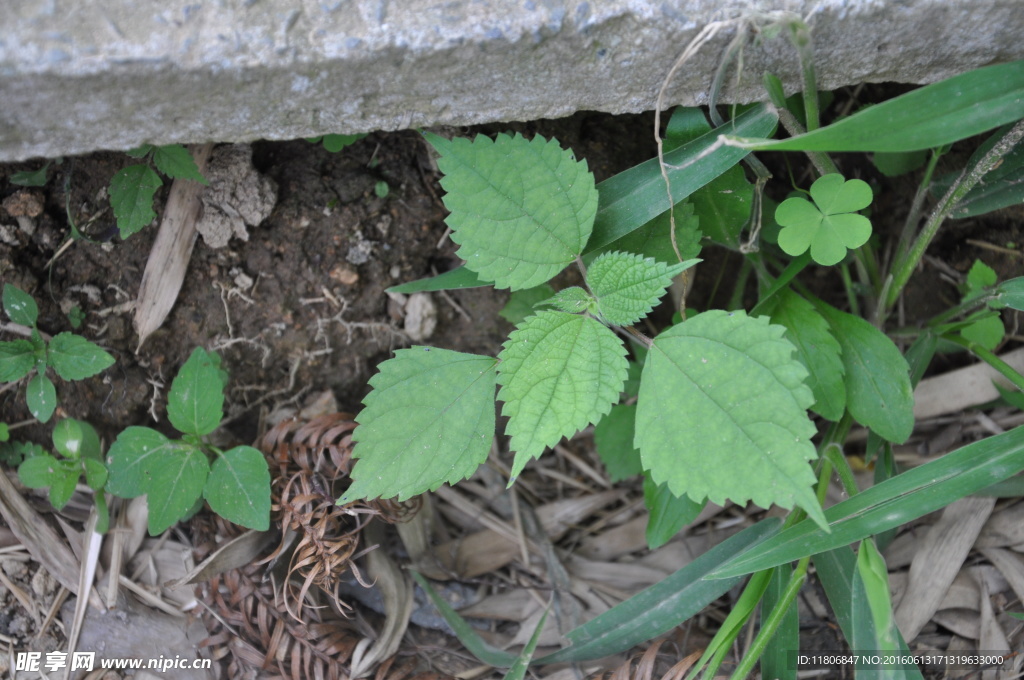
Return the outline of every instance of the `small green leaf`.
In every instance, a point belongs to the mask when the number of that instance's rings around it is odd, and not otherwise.
[[[590,264],[586,277],[587,282],[597,299],[598,312],[605,321],[620,326],[630,325],[646,316],[666,291],[674,277],[700,260],[691,260],[671,266],[634,254],[617,252],[602,254]]]
[[[999,314],[991,314],[974,321],[960,331],[961,335],[966,339],[988,350],[994,350],[1002,341],[1005,335],[1005,328]]]
[[[381,180],[377,182],[374,187],[374,193],[376,197],[381,198],[385,198],[389,195],[390,191],[390,187],[386,181]]]
[[[126,239],[153,221],[156,216],[152,206],[155,193],[162,185],[162,179],[147,165],[142,164],[129,166],[114,174],[109,187],[110,200],[122,239]]]
[[[546,282],[581,254],[591,233],[598,200],[593,178],[584,162],[577,162],[572,153],[564,150],[553,140],[549,142],[538,136],[529,141],[521,136],[498,135],[494,141],[481,135],[471,142],[465,139],[447,140],[426,132],[426,138],[440,154],[437,167],[446,175],[440,182],[446,191],[444,203],[451,212],[446,221],[452,229],[451,239],[461,246],[457,254],[466,260],[466,266],[499,288],[524,289]]]
[[[9,427],[7,423],[0,422],[0,443],[5,443],[9,441]]]
[[[739,250],[742,243],[741,235],[751,216],[754,196],[754,187],[746,178],[742,167],[737,164],[703,187],[693,193],[690,199],[694,206],[694,211],[699,220],[701,231],[713,241],[732,250]]]
[[[170,440],[159,432],[145,427],[131,426],[122,431],[110,447],[107,456],[107,462],[109,471],[108,490],[115,495],[124,498],[132,498],[145,494],[148,490],[153,478],[152,470],[155,462],[161,458],[174,455],[181,448],[192,448],[181,442]]]
[[[507,672],[503,677],[503,680],[522,680],[525,676],[538,643],[550,610],[548,607],[544,612],[538,622],[530,639]]]
[[[60,454],[69,459],[76,460],[83,458],[100,459],[100,441],[97,433],[93,427],[88,423],[74,419],[66,418],[56,424],[52,436],[54,447]]]
[[[151,462],[149,471],[152,477],[147,489],[147,504],[149,509],[148,528],[150,535],[158,535],[184,517],[201,496],[210,470],[209,463],[204,453],[195,446],[181,445],[168,451],[163,455],[155,457]]]
[[[513,479],[521,472],[527,462],[561,439],[598,420],[618,400],[627,372],[626,350],[614,333],[593,318],[553,311],[542,311],[519,325],[504,344],[498,368],[499,399],[504,402],[502,413],[510,418],[505,433],[511,436],[511,448],[517,453],[511,470]]]
[[[0,342],[0,382],[13,382],[19,380],[29,374],[35,365],[35,350],[31,343],[27,340],[20,339],[8,342]]]
[[[997,272],[980,260],[975,260],[966,277],[966,297],[969,299],[977,296],[983,289],[994,286],[997,282]]]
[[[555,294],[554,289],[547,283],[536,287],[512,292],[506,305],[499,313],[500,316],[515,325],[534,313],[534,308],[547,300]]]
[[[35,418],[44,424],[53,416],[57,403],[56,391],[53,384],[42,372],[37,372],[28,383],[26,390],[26,400],[30,411]]]
[[[44,488],[50,486],[56,473],[58,462],[53,456],[44,453],[27,459],[18,466],[18,475],[20,480],[27,488]]]
[[[201,436],[208,434],[218,427],[223,417],[224,389],[223,373],[220,367],[219,355],[197,346],[179,371],[172,384],[168,399],[167,413],[172,425],[181,432]]]
[[[332,134],[324,135],[322,139],[322,144],[325,150],[334,153],[341,151],[344,148],[367,136],[365,133],[358,133],[356,134]]]
[[[494,400],[496,359],[429,347],[415,347],[397,351],[394,358],[381,364],[378,373],[369,381],[373,390],[364,400],[365,407],[357,417],[359,424],[353,435],[356,446],[352,455],[357,461],[352,473],[354,483],[338,502],[344,504],[362,498],[394,497],[405,500],[413,496],[468,477],[487,459],[494,436],[495,420]]]
[[[40,187],[45,185],[47,180],[47,171],[50,164],[48,161],[43,167],[35,171],[21,171],[12,174],[9,179],[10,183],[18,186],[35,187]]]
[[[823,515],[812,488],[816,480],[808,462],[818,456],[811,441],[817,430],[805,412],[815,399],[804,381],[808,372],[794,356],[795,347],[783,337],[785,328],[769,324],[766,317],[751,318],[744,313],[717,310],[697,315],[660,333],[655,339],[646,359],[639,394],[635,437],[645,466],[656,483],[667,483],[672,492],[699,501],[707,498],[720,505],[729,500],[742,504],[750,500],[762,507],[800,505],[818,522],[823,524]]]
[[[797,357],[809,371],[808,383],[815,397],[815,404],[810,408],[827,419],[838,422],[846,409],[846,390],[840,345],[831,334],[828,323],[807,300],[788,290],[784,290],[775,298],[776,302],[770,310],[772,321],[786,327],[786,337],[797,347]]]
[[[559,291],[548,299],[543,301],[547,305],[567,313],[577,314],[593,309],[595,302],[594,298],[584,289],[578,286],[575,286]]]
[[[85,470],[86,478],[86,484],[95,491],[102,491],[105,486],[108,476],[108,471],[104,464],[98,460],[91,458],[85,458],[82,462]]]
[[[50,342],[47,349],[47,362],[63,380],[82,380],[97,374],[114,364],[114,358],[97,345],[79,336],[69,332],[62,332],[54,337]]]
[[[890,339],[864,319],[842,312],[824,303],[816,302],[816,306],[832,327],[833,335],[839,342],[846,376],[847,408],[855,419],[889,441],[899,444],[905,442],[912,432],[914,424],[914,401],[907,362]]]
[[[862,541],[858,552],[857,567],[859,579],[854,579],[852,586],[853,617],[871,617],[873,624],[873,634],[866,640],[851,639],[851,647],[855,649],[871,649],[886,653],[896,652],[899,647],[896,625],[890,594],[888,573],[884,559],[871,538]],[[865,626],[856,626],[854,630],[863,630]]]
[[[180,143],[156,147],[153,156],[153,161],[159,171],[173,179],[190,179],[205,185],[209,184],[205,177],[201,174],[191,154]]]
[[[875,153],[871,160],[878,170],[887,177],[893,177],[905,174],[921,168],[927,162],[928,152],[924,150],[917,151],[886,153]]]
[[[203,494],[213,510],[230,521],[250,529],[265,531],[269,528],[271,482],[267,463],[260,451],[250,446],[238,446],[222,453],[213,463]]]
[[[149,144],[144,144],[140,146],[126,151],[125,154],[132,158],[139,159],[146,157],[149,153],[153,151],[155,147]]]
[[[594,441],[598,454],[605,466],[610,480],[616,482],[638,475],[643,471],[639,450],[634,447],[634,429],[636,408],[636,404],[616,404],[597,424],[594,431]]]
[[[3,291],[3,306],[10,319],[15,323],[34,328],[38,317],[38,306],[32,297],[18,288],[10,284],[5,284]]]
[[[646,540],[651,551],[665,544],[679,532],[681,528],[692,522],[701,512],[705,504],[692,501],[687,496],[677,497],[671,492],[666,484],[657,485],[647,473],[643,479],[644,503],[650,513],[646,530]]]
[[[789,198],[779,205],[775,214],[776,221],[783,227],[778,236],[778,245],[789,255],[800,256],[810,248],[812,258],[818,263],[824,265],[834,265],[845,257],[847,249],[857,248],[867,242],[871,234],[871,224],[867,217],[852,213],[868,206],[872,198],[871,190],[867,183],[857,179],[845,180],[840,174],[828,174],[815,181],[810,190],[815,205],[800,197]]]

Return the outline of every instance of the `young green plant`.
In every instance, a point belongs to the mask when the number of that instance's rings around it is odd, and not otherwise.
[[[11,321],[24,327],[29,331],[28,339],[0,342],[0,382],[15,382],[32,375],[26,386],[26,399],[29,410],[35,418],[45,423],[52,417],[58,403],[55,386],[46,373],[51,369],[62,379],[68,381],[83,380],[99,373],[114,363],[114,358],[97,345],[74,333],[62,332],[46,341],[37,326],[39,312],[37,304],[29,295],[9,283],[3,287],[3,307]]]
[[[220,356],[196,347],[173,381],[168,398],[168,419],[181,436],[174,439],[148,427],[132,426],[121,432],[108,450],[107,465],[109,470],[108,491],[123,498],[132,498],[146,494],[149,511],[148,526],[151,535],[156,535],[198,510],[204,498],[213,510],[226,519],[251,529],[266,530],[269,526],[270,498],[270,477],[267,464],[261,452],[253,447],[239,446],[224,451],[202,440],[219,426],[223,417],[224,390],[227,384],[227,373],[220,367]]]
[[[152,161],[127,166],[115,174],[110,183],[108,192],[121,238],[126,239],[152,222],[156,217],[153,207],[153,201],[157,190],[164,184],[156,170],[172,179],[191,179],[205,185],[207,181],[200,172],[188,150],[178,144],[155,146],[147,144],[126,152],[132,158]]]

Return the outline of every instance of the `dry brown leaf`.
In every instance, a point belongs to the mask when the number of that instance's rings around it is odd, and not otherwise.
[[[139,349],[150,334],[160,327],[174,305],[183,282],[197,234],[196,225],[202,206],[201,198],[204,188],[199,182],[180,178],[173,181],[157,236],[150,253],[136,302],[134,323],[139,339]],[[213,148],[213,144],[189,145],[199,172],[203,172]]]
[[[1018,502],[1011,506],[993,514],[986,523],[981,532],[976,543],[977,548],[1001,548],[1024,543],[1024,502]]]
[[[988,652],[1001,653],[1010,651],[1009,643],[1004,632],[997,621],[991,605],[989,590],[984,579],[979,579],[980,597],[980,629],[978,649]],[[984,670],[982,676],[982,680],[997,680],[1001,675],[996,667]]]
[[[966,497],[951,504],[945,508],[940,519],[929,531],[911,565],[908,589],[895,612],[896,624],[907,641],[912,641],[936,611],[976,540],[981,529],[994,507],[995,498]]]
[[[1008,550],[993,548],[981,549],[982,554],[995,566],[1005,578],[1018,599],[1024,602],[1024,558]]]

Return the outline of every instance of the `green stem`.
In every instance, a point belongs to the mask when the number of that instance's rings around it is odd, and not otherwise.
[[[814,166],[822,176],[828,174],[839,173],[838,168],[828,155],[823,152],[815,151],[805,151]],[[787,131],[792,136],[797,136],[806,132],[803,127],[788,109],[778,109],[779,120]]]
[[[780,626],[785,615],[795,600],[805,580],[810,557],[808,556],[801,559],[792,574],[783,595],[765,621],[751,646],[731,676],[731,680],[743,680],[749,676],[754,666],[760,658],[772,637]]]
[[[790,261],[790,262],[780,275],[773,281],[768,289],[761,297],[758,303],[750,310],[749,315],[754,316],[764,311],[764,308],[769,300],[787,285],[810,263],[811,259],[809,252],[807,252]]]
[[[752,271],[752,266],[749,258],[744,258],[741,264],[740,270],[736,276],[732,294],[727,304],[726,309],[731,310],[741,309],[743,306],[743,298],[747,282]]]
[[[914,231],[920,219],[921,211],[931,183],[931,179],[937,166],[938,161],[942,155],[942,149],[933,149],[932,153],[921,180],[902,229],[897,246],[896,261],[904,258],[911,243]]]
[[[860,316],[859,302],[853,288],[853,284],[848,265],[845,261],[840,264],[840,272],[851,314],[856,316]]]
[[[704,677],[714,677],[725,655],[756,608],[768,587],[774,568],[753,574],[740,597],[699,660],[685,680],[694,680],[704,666],[708,663],[708,669]]]
[[[959,334],[948,334],[942,336],[943,339],[963,347],[988,364],[1013,384],[1017,388],[1024,391],[1024,376],[989,350],[964,338]]]
[[[852,470],[842,451],[841,447],[838,444],[834,443],[825,448],[824,453],[838,475],[847,495],[851,497],[859,493],[855,478]]]
[[[820,125],[820,118],[815,69],[814,70],[813,49],[809,28],[801,21],[792,21],[790,25],[790,39],[797,51],[800,63],[803,80],[803,91],[802,95],[804,105],[807,131],[812,131],[818,129]]]
[[[1001,161],[1002,157],[1010,151],[1024,136],[1024,120],[1021,120],[981,158],[975,166],[961,175],[952,185],[932,213],[908,252],[894,263],[891,283],[888,287],[879,315],[879,321],[883,321],[898,299],[914,270],[922,259],[926,249],[935,236],[939,228],[955,207],[980,180]]]

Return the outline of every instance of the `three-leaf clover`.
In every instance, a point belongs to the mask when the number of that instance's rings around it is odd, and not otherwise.
[[[168,400],[168,419],[182,435],[182,439],[171,439],[159,432],[145,427],[130,427],[120,433],[110,449],[107,460],[110,473],[108,489],[116,495],[127,498],[146,494],[149,510],[148,528],[151,535],[157,535],[198,509],[203,498],[224,518],[248,528],[266,530],[269,526],[270,496],[270,477],[267,464],[261,452],[253,447],[241,446],[223,451],[203,441],[202,437],[214,431],[223,419],[224,388],[228,379],[217,354],[196,348],[173,381]]]
[[[784,252],[792,256],[800,256],[810,248],[811,257],[819,264],[828,266],[836,264],[844,258],[848,249],[858,248],[868,241],[871,234],[871,220],[855,212],[867,207],[872,202],[872,191],[867,183],[858,179],[846,180],[839,174],[828,174],[816,180],[809,190],[814,204],[802,197],[794,197],[781,202],[776,211],[776,220],[782,227],[777,242]]]
[[[44,424],[52,417],[57,404],[56,388],[47,376],[47,369],[51,368],[64,380],[82,380],[97,374],[113,364],[113,357],[95,344],[71,332],[63,332],[55,336],[47,343],[36,326],[39,310],[32,297],[10,284],[5,284],[3,291],[3,306],[8,316],[13,322],[31,328],[30,338],[0,343],[0,382],[16,382],[35,372],[26,387],[26,398],[30,413]]]
[[[105,532],[110,521],[103,492],[108,476],[107,469],[103,463],[99,437],[93,427],[87,423],[73,419],[64,419],[56,425],[52,437],[55,450],[61,457],[56,457],[42,451],[41,447],[31,447],[24,449],[27,458],[19,465],[18,474],[23,484],[30,488],[49,488],[49,498],[52,505],[59,510],[65,506],[73,494],[80,478],[84,476],[87,484],[94,492],[94,498],[99,518],[95,529],[101,533]]]

